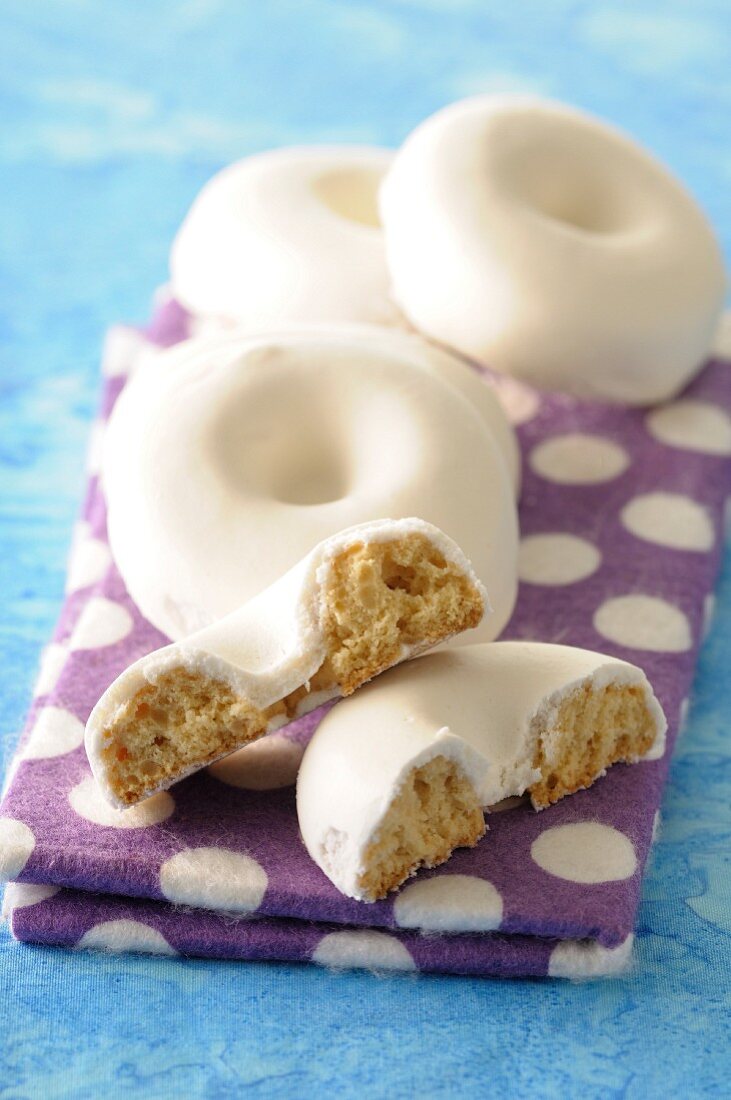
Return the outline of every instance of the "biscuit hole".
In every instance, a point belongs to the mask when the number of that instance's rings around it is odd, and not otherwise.
[[[333,213],[346,220],[370,228],[380,228],[381,224],[378,208],[378,191],[383,172],[370,168],[358,167],[356,168],[338,169],[324,173],[313,181],[312,188],[318,199]]]

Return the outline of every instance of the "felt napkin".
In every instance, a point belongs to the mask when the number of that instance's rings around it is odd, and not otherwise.
[[[505,637],[561,642],[604,651],[643,666],[669,718],[667,749],[632,767],[616,766],[592,788],[538,814],[522,801],[489,815],[489,833],[475,849],[457,852],[443,868],[421,873],[387,900],[370,905],[343,898],[309,858],[299,838],[292,785],[301,753],[322,712],[314,714],[128,811],[114,811],[103,801],[92,779],[83,747],[83,724],[101,692],[133,659],[166,642],[133,605],[109,553],[98,467],[103,428],[129,371],[142,370],[160,348],[187,337],[188,318],[174,302],[161,302],[147,331],[114,328],[106,344],[104,398],[91,445],[89,486],[69,565],[68,594],[52,641],[45,653],[34,699],[0,809],[0,874],[15,883],[7,892],[5,910],[16,938],[37,942],[251,959],[278,959],[488,975],[574,975],[612,972],[627,961],[641,885],[674,739],[682,722],[696,657],[712,606],[712,592],[721,554],[724,504],[731,487],[731,364],[712,360],[678,400],[649,410],[633,410],[538,393],[510,379],[490,377],[518,430],[523,458],[519,600]]]

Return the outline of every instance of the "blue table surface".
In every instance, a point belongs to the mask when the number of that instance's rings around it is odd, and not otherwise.
[[[524,90],[572,101],[628,128],[679,172],[709,212],[728,250],[731,242],[730,12],[725,1],[642,0],[638,3],[448,0],[237,2],[233,0],[137,0],[126,2],[0,0],[0,387],[0,590],[2,594],[0,727],[6,764],[29,702],[38,655],[59,611],[70,530],[80,498],[86,435],[97,397],[100,341],[111,321],[144,319],[153,287],[165,280],[169,240],[201,183],[228,160],[269,146],[297,142],[359,141],[396,145],[419,119],[453,98],[485,90]],[[731,774],[726,716],[731,705],[731,559],[727,559],[714,627],[701,655],[688,730],[678,746],[663,806],[663,826],[645,885],[634,970],[624,978],[579,984],[331,973],[313,967],[99,956],[15,944],[4,929],[0,937],[1,1097],[100,1097],[109,1088],[144,1097],[309,1096],[329,1087],[340,1097],[371,1095],[706,1096],[730,1094]]]

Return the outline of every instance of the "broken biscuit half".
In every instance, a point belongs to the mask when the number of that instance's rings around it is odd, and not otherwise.
[[[342,893],[365,902],[381,899],[422,868],[441,865],[456,848],[474,846],[486,831],[483,811],[505,799],[526,794],[538,810],[590,785],[616,762],[633,763],[662,753],[666,729],[665,716],[642,670],[621,660],[569,646],[524,642],[503,642],[472,645],[427,655],[390,672],[326,715],[305,752],[298,778],[297,801],[300,830],[309,854]]]
[[[106,691],[93,710],[86,726],[86,749],[93,772],[105,796],[115,807],[128,807],[338,696],[345,696],[390,667],[479,624],[487,608],[486,592],[460,548],[435,526],[414,518],[371,522],[348,529],[319,543],[300,563],[239,610],[183,640],[146,655],[128,668]]]

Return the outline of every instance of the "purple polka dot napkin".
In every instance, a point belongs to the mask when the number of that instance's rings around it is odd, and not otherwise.
[[[105,422],[129,372],[186,335],[186,317],[174,302],[162,303],[148,330],[113,329],[106,346],[104,400],[91,445],[89,486],[69,565],[67,596],[55,634],[44,655],[31,709],[0,808],[0,876],[9,881],[4,909],[17,939],[44,943],[246,959],[274,959],[478,975],[588,975],[614,972],[627,962],[641,885],[673,743],[682,722],[698,649],[710,615],[723,538],[723,509],[731,487],[731,364],[714,359],[677,401],[647,411],[618,408],[537,393],[507,378],[493,380],[518,431],[523,456],[519,600],[505,637],[561,642],[604,651],[643,666],[669,718],[666,751],[633,767],[617,766],[592,787],[538,814],[522,801],[489,815],[489,833],[475,849],[457,852],[444,867],[419,874],[390,899],[370,905],[343,898],[309,858],[299,838],[292,785],[303,748],[318,720],[318,712],[128,811],[114,811],[103,801],[92,779],[83,746],[83,724],[102,691],[130,662],[166,641],[138,612],[112,561],[105,534],[105,505],[98,479],[99,449]]]

